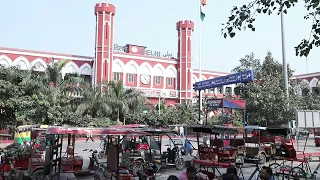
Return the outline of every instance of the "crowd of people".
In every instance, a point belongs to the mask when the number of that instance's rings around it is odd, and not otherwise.
[[[197,171],[195,167],[191,166],[189,166],[186,170],[186,171],[181,173],[178,177],[174,175],[169,176],[167,180],[200,180],[204,179],[200,176],[202,175],[197,175]],[[224,174],[219,178],[217,179],[224,180],[243,180],[238,176],[238,172],[236,168],[235,167],[232,167],[228,168],[225,174]],[[259,176],[261,180],[274,180],[273,175],[272,169],[269,167],[263,166],[261,170],[260,171]]]

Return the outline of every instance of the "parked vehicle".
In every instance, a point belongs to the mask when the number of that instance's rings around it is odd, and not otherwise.
[[[152,159],[153,158],[156,159],[161,164],[162,168],[166,168],[170,166],[174,166],[177,170],[180,170],[184,168],[185,164],[184,158],[181,153],[181,149],[184,149],[183,144],[181,140],[173,137],[178,133],[174,130],[164,129],[154,129],[148,128],[150,129],[145,129],[144,131],[151,134],[156,143],[150,150],[156,152],[157,155],[153,155]],[[163,138],[166,136],[169,140],[169,144],[163,145],[168,148],[162,152],[162,146]]]
[[[254,126],[245,126],[244,128],[246,131],[244,139],[245,139],[246,145],[246,160],[251,160],[255,161],[259,159],[261,164],[263,164],[267,162],[270,158],[270,156],[274,154],[275,149],[272,145],[272,141],[273,143],[275,139],[267,135],[266,127]],[[248,132],[249,133],[253,131],[252,136],[248,136]]]
[[[2,168],[3,176],[10,180],[22,178],[25,176],[30,178],[33,180],[44,180],[44,172],[43,168],[44,164],[44,158],[43,153],[45,146],[45,133],[46,129],[38,127],[41,125],[29,125],[25,126],[16,128],[16,142],[6,147],[4,151],[5,151],[3,156],[1,156],[1,164],[3,164]],[[18,139],[18,135],[21,135]]]
[[[298,130],[298,134],[301,136],[309,136],[309,133],[307,129],[305,129],[299,128]]]

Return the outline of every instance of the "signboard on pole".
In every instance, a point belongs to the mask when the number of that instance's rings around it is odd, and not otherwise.
[[[249,70],[247,71],[233,74],[212,79],[196,82],[194,85],[194,90],[201,90],[210,89],[227,85],[241,83],[245,83],[253,80],[254,78],[254,74],[253,70]]]
[[[221,107],[223,102],[223,99],[208,99],[207,102],[207,106],[210,107]]]
[[[299,128],[320,128],[320,110],[299,110],[296,112],[297,126]]]

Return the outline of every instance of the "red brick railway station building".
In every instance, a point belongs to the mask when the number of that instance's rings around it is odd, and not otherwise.
[[[155,104],[158,102],[159,96],[166,99],[167,105],[179,103],[185,99],[192,99],[197,95],[193,90],[193,83],[199,81],[199,70],[192,68],[193,51],[192,50],[192,38],[194,27],[194,22],[187,20],[183,20],[176,23],[176,29],[178,37],[177,47],[178,51],[177,56],[167,53],[162,54],[160,51],[152,51],[143,46],[129,44],[121,46],[114,43],[114,17],[116,14],[116,9],[114,5],[105,3],[99,3],[95,5],[96,25],[96,41],[95,54],[92,56],[85,56],[27,50],[11,48],[0,47],[0,65],[7,67],[14,66],[18,66],[23,70],[27,70],[32,68],[36,71],[45,71],[52,58],[58,61],[66,59],[71,61],[62,69],[62,75],[69,74],[78,74],[84,76],[86,82],[94,85],[106,81],[122,81],[126,87],[136,88],[144,92],[151,102]],[[215,95],[222,98],[225,93],[233,94],[235,85],[231,85],[206,91],[211,96]],[[318,79],[320,72],[296,76],[293,78],[300,78],[309,83],[311,88],[316,88]],[[226,75],[230,73],[202,70],[202,75],[201,80],[204,80]]]

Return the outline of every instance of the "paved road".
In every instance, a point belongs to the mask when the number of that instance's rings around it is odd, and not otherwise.
[[[100,141],[90,142],[86,143],[83,141],[78,141],[76,144],[76,148],[77,152],[80,155],[84,157],[88,157],[89,154],[86,152],[81,151],[89,147],[93,149],[99,149],[99,145]],[[158,177],[157,180],[165,180],[171,175],[177,175],[186,170],[178,171],[173,168],[169,169],[166,169],[161,177]],[[254,164],[245,164],[242,170],[246,180],[247,179],[248,179],[256,167]],[[310,139],[307,143],[306,150],[306,152],[320,152],[320,148],[315,147],[313,140]],[[303,150],[304,145],[305,141],[304,140],[300,140],[298,141],[299,147],[296,147],[297,150]],[[163,139],[162,148],[163,151],[167,148],[166,144],[169,144],[169,139]],[[318,164],[318,163],[314,162],[316,163],[310,163],[311,169],[311,170],[315,170]],[[192,143],[196,149],[197,147],[196,142],[192,142]],[[225,169],[220,169],[221,173],[225,172]],[[88,163],[88,158],[86,158],[86,159]],[[266,163],[267,166],[270,163]],[[190,138],[192,139],[190,140],[196,140],[194,139]],[[181,140],[184,142],[184,139]],[[319,178],[320,180],[320,176],[319,174]],[[294,164],[298,165],[297,163]]]
[[[77,153],[84,158],[84,168],[88,167],[89,161],[89,157],[90,153],[82,150],[86,149],[94,149],[99,150],[100,148],[99,143],[100,145],[100,141],[98,140],[94,142],[90,141],[86,143],[86,142],[82,140],[78,140],[76,143],[76,147],[75,148]],[[186,170],[178,171],[173,168],[170,169],[166,169],[161,177],[155,178],[158,180],[166,180],[168,176],[173,175],[177,175]],[[255,169],[255,165],[251,164],[245,164],[242,169],[243,172],[246,180],[250,176]],[[310,140],[307,144],[306,148],[306,152],[320,152],[320,148],[315,147],[315,146],[312,140]],[[167,148],[167,147],[163,145],[168,144],[169,140],[170,139],[163,139],[163,144],[162,148],[163,150]],[[296,147],[296,149],[302,150],[302,149],[304,145],[304,141],[302,140],[300,141],[299,142],[299,148]],[[318,163],[310,163],[311,169],[311,170],[315,170],[316,166],[317,167]],[[221,173],[225,172],[225,169],[220,169]],[[196,149],[197,148],[196,143],[192,142]],[[1,144],[2,147],[9,144]],[[64,142],[64,148],[67,147],[65,146],[67,142]],[[265,164],[268,165],[269,163]]]

